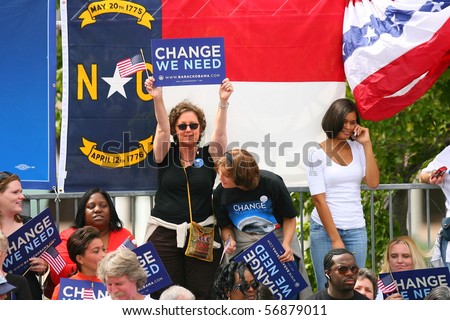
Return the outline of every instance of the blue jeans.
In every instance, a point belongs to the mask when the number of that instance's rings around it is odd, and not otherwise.
[[[310,248],[311,256],[318,287],[318,291],[325,288],[326,280],[324,272],[324,257],[332,248],[330,237],[323,226],[312,220],[310,221]],[[365,266],[367,255],[367,236],[366,227],[344,230],[338,229],[338,232],[346,248],[350,251],[354,253],[357,265],[361,268]]]
[[[448,262],[446,262],[446,254],[449,241],[445,240],[442,236],[441,241],[441,256],[444,263],[450,271],[450,263]]]

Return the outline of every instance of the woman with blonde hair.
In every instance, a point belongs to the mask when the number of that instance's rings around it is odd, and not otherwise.
[[[379,273],[385,273],[418,269],[426,268],[426,255],[416,244],[412,238],[408,236],[400,236],[392,239],[388,244],[384,253],[383,262]]]
[[[383,260],[380,271],[380,273],[387,273],[412,270],[419,269],[423,269],[427,267],[426,258],[426,254],[420,249],[412,238],[408,236],[399,236],[391,240],[386,247]],[[401,294],[397,292],[387,297],[386,300],[404,300]],[[380,290],[376,299],[379,300],[383,298]]]

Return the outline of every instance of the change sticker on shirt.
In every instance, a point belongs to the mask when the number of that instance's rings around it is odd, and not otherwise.
[[[232,204],[227,207],[228,214],[235,227],[244,232],[260,234],[265,234],[270,232],[277,228],[278,224],[273,214],[273,209],[272,202],[268,197],[263,195],[258,201],[245,202]]]

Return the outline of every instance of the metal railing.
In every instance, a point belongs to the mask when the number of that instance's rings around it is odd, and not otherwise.
[[[434,243],[435,234],[432,234],[430,229],[432,212],[430,191],[439,187],[438,186],[419,183],[412,183],[410,184],[384,184],[375,189],[370,189],[366,186],[362,186],[362,192],[370,192],[370,218],[367,224],[371,231],[369,236],[371,240],[372,265],[375,265],[375,225],[374,196],[378,191],[388,192],[387,209],[389,213],[389,230],[390,238],[394,238],[393,218],[394,220],[392,201],[394,192],[398,190],[407,190],[407,228],[410,236],[413,229],[413,223],[412,214],[416,215],[425,216],[426,236],[426,245],[429,250]],[[137,233],[144,232],[147,219],[154,204],[154,198],[156,191],[111,191],[109,193],[117,205],[118,199],[122,198],[127,199],[128,211],[131,228],[132,233],[136,236]],[[61,221],[61,204],[66,200],[72,200],[73,204],[73,211],[71,215],[72,223],[78,206],[77,200],[82,196],[82,192],[75,193],[62,193],[58,194],[52,193],[26,193],[27,203],[23,213],[34,216],[49,206],[54,208],[55,223],[60,227]],[[309,195],[309,188],[306,186],[290,187],[289,192],[298,194],[300,200],[298,216],[300,233],[299,238],[302,250],[305,251],[305,235],[303,227],[304,223],[308,220],[310,212],[305,212],[304,202],[306,197],[305,195]],[[414,206],[412,200],[417,201],[418,199],[424,205]],[[418,190],[422,190],[419,196],[412,193]],[[122,218],[122,211],[118,213]],[[142,206],[143,202],[148,204]]]

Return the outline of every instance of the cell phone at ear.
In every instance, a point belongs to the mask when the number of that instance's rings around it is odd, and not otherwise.
[[[447,172],[447,167],[445,166],[443,166],[438,169],[432,174],[432,178],[436,178],[440,177],[445,174],[446,170]]]

